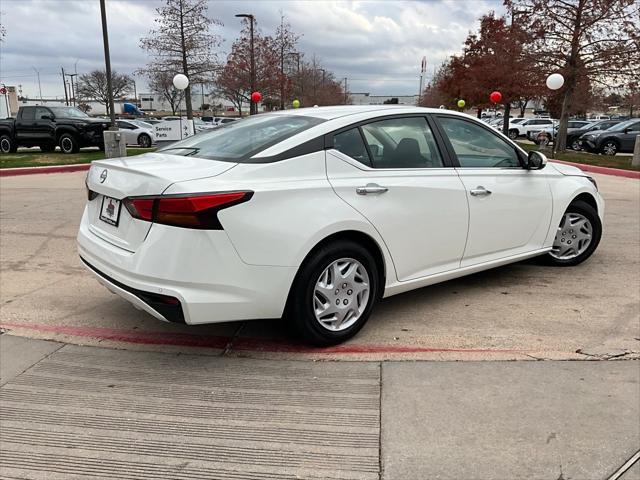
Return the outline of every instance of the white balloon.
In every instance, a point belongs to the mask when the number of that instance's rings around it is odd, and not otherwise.
[[[546,80],[546,84],[549,89],[553,90],[557,90],[561,88],[563,86],[564,82],[564,78],[561,74],[557,73],[556,73],[549,75]]]
[[[183,74],[178,74],[174,76],[173,80],[173,84],[176,89],[180,90],[184,90],[188,87],[189,83],[189,79]]]

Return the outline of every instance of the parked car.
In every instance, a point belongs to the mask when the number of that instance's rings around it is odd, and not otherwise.
[[[234,122],[239,120],[239,118],[231,117],[220,117],[218,121],[216,122],[216,126],[219,126]]]
[[[528,133],[528,138],[536,144],[540,144],[541,140],[548,142],[554,142],[556,139],[557,133],[559,129],[559,123],[552,128],[548,127],[541,130],[533,130]],[[568,120],[567,136],[569,137],[572,133],[581,129],[592,123],[592,122],[577,120]]]
[[[594,180],[575,167],[551,163],[538,151],[527,153],[508,138],[474,118],[458,112],[412,107],[385,108],[371,105],[310,108],[261,114],[170,145],[158,152],[128,158],[93,161],[87,177],[88,199],[77,236],[80,259],[104,286],[161,320],[190,324],[282,317],[308,342],[318,345],[336,344],[350,338],[363,327],[378,299],[538,255],[555,266],[573,266],[587,259],[599,245],[604,204]]]
[[[582,135],[579,139],[583,148],[592,153],[601,153],[607,155],[614,155],[617,153],[633,153],[636,138],[640,133],[640,118],[624,121],[603,131],[593,131]]]
[[[606,130],[622,122],[619,120],[615,120],[604,120],[591,122],[579,129],[568,131],[566,145],[573,150],[581,150],[582,148],[580,138],[584,134],[598,130]]]
[[[103,132],[111,125],[105,120],[92,118],[77,108],[64,106],[22,106],[19,110],[16,118],[0,120],[0,152],[5,153],[15,152],[18,147],[38,147],[45,152],[53,152],[58,145],[64,154],[77,153],[81,147],[97,146],[104,150],[104,143]]]
[[[202,119],[198,118],[194,118],[194,128],[196,133],[208,131],[217,127],[214,123],[210,122],[204,122]]]
[[[137,145],[143,148],[150,148],[156,141],[156,137],[153,125],[144,122],[139,120],[117,120],[117,124],[121,133],[124,135],[127,145]]]
[[[510,121],[509,126],[508,135],[510,139],[514,140],[517,138],[522,136],[527,137],[528,132],[536,130],[539,131],[547,127],[552,128],[557,122],[556,120],[545,118],[535,118],[531,119],[525,119],[521,122]]]
[[[504,118],[497,118],[494,122],[490,123],[490,125],[499,131],[502,132],[503,128],[504,120],[505,122]],[[526,120],[528,119],[520,117],[518,118],[510,118],[509,120],[509,124],[520,124]]]
[[[152,118],[145,117],[142,121],[149,124],[154,125],[161,123],[162,123],[163,120]]]

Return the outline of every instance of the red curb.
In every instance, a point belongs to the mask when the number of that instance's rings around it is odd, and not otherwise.
[[[56,333],[79,337],[118,341],[137,344],[199,347],[223,349],[230,343],[231,337],[208,335],[199,335],[187,333],[155,332],[141,332],[129,330],[120,330],[96,327],[54,326],[33,324],[2,323],[1,328],[21,328],[41,332]],[[304,353],[327,354],[339,353],[347,354],[385,353],[523,353],[523,350],[507,349],[477,349],[416,347],[410,346],[362,345],[343,345],[326,348],[314,348],[277,341],[264,340],[252,338],[240,338],[235,341],[232,350],[278,353]]]
[[[591,165],[565,161],[550,159],[552,162],[564,164],[574,166],[579,168],[584,171],[588,172],[624,177],[629,178],[640,179],[640,171],[634,171],[608,167],[604,167]]]
[[[88,163],[86,164],[78,164],[43,167],[34,167],[12,168],[0,169],[0,177],[11,176],[17,176],[37,174],[45,174],[60,173],[81,171],[88,170],[92,166]]]

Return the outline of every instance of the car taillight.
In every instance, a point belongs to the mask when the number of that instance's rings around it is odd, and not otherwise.
[[[123,203],[131,216],[137,219],[168,225],[187,228],[221,230],[222,228],[217,215],[220,210],[248,201],[254,193],[250,191],[241,191],[239,192],[228,192],[201,194],[186,194],[159,196],[129,197],[124,199]]]

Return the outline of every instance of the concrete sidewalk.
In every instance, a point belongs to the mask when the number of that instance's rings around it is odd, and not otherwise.
[[[606,479],[640,448],[640,361],[532,362],[335,362],[281,361],[127,351],[66,345],[5,335],[0,335],[0,477],[57,479],[94,477],[126,479],[161,478],[188,479],[384,479],[405,480],[438,479],[547,479],[551,480]],[[638,462],[621,477],[635,480],[640,472]]]

